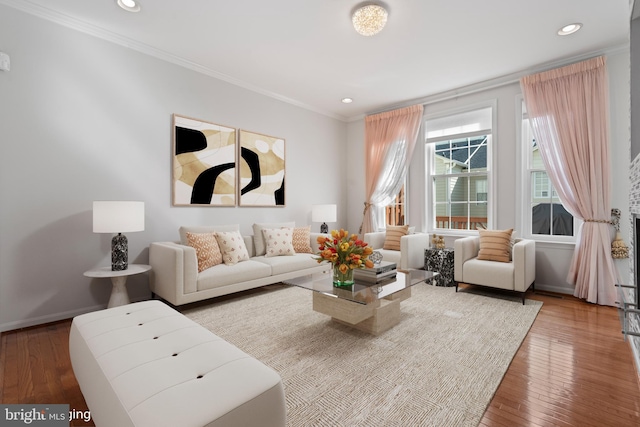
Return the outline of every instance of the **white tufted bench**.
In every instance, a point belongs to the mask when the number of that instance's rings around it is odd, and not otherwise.
[[[152,300],[94,312],[74,317],[71,328],[69,346],[73,369],[94,421],[98,427],[136,427],[269,426],[284,426],[286,421],[286,407],[283,387],[280,376],[273,370],[158,300]]]

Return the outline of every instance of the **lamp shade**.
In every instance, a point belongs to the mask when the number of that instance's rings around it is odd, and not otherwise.
[[[312,222],[336,222],[337,218],[337,205],[333,204],[323,204],[319,205],[312,205]]]
[[[144,231],[144,202],[136,201],[93,201],[93,233],[119,233]]]

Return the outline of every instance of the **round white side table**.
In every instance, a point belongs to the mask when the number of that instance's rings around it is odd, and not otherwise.
[[[136,264],[129,264],[128,269],[127,270],[115,271],[111,270],[111,267],[105,267],[93,269],[84,272],[84,276],[92,278],[110,278],[112,283],[112,290],[108,305],[108,308],[129,304],[130,300],[126,286],[126,281],[128,276],[144,273],[152,269],[150,265]]]

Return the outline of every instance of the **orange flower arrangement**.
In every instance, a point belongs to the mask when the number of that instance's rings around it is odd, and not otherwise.
[[[368,257],[373,253],[373,249],[365,242],[359,239],[357,235],[353,234],[349,235],[349,231],[342,230],[332,230],[330,238],[323,236],[319,236],[317,240],[320,252],[317,253],[318,257],[314,258],[320,263],[326,261],[332,263],[334,270],[334,283],[338,282],[348,284],[353,284],[352,269],[372,268],[374,264]]]

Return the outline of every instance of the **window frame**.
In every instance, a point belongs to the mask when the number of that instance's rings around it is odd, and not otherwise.
[[[527,141],[524,141],[524,130],[523,123],[525,118],[524,107],[524,98],[521,94],[516,97],[516,108],[517,156],[518,160],[517,186],[520,190],[521,195],[516,215],[517,221],[517,227],[522,237],[540,242],[572,244],[576,244],[576,237],[578,229],[582,225],[582,221],[574,216],[573,221],[573,236],[560,235],[533,234],[532,229],[532,201],[534,197],[533,176],[535,172],[547,172],[544,167],[533,167],[530,158],[532,150],[528,149]],[[556,192],[551,182],[549,182],[549,189],[555,196]]]
[[[425,215],[426,231],[431,234],[459,236],[478,235],[477,231],[473,229],[452,229],[436,228],[435,191],[433,180],[434,176],[447,176],[433,174],[432,171],[435,159],[435,144],[439,141],[453,140],[462,137],[469,137],[488,134],[482,131],[477,131],[432,138],[428,141],[428,132],[427,121],[452,116],[478,110],[491,108],[491,129],[485,129],[490,137],[487,146],[487,159],[486,172],[468,172],[464,174],[465,177],[486,176],[487,201],[487,228],[494,228],[495,223],[496,183],[495,172],[493,166],[496,152],[494,148],[498,142],[497,129],[497,99],[491,99],[480,103],[469,104],[459,108],[445,110],[435,114],[424,113],[422,125],[425,130],[421,141],[424,145]]]

